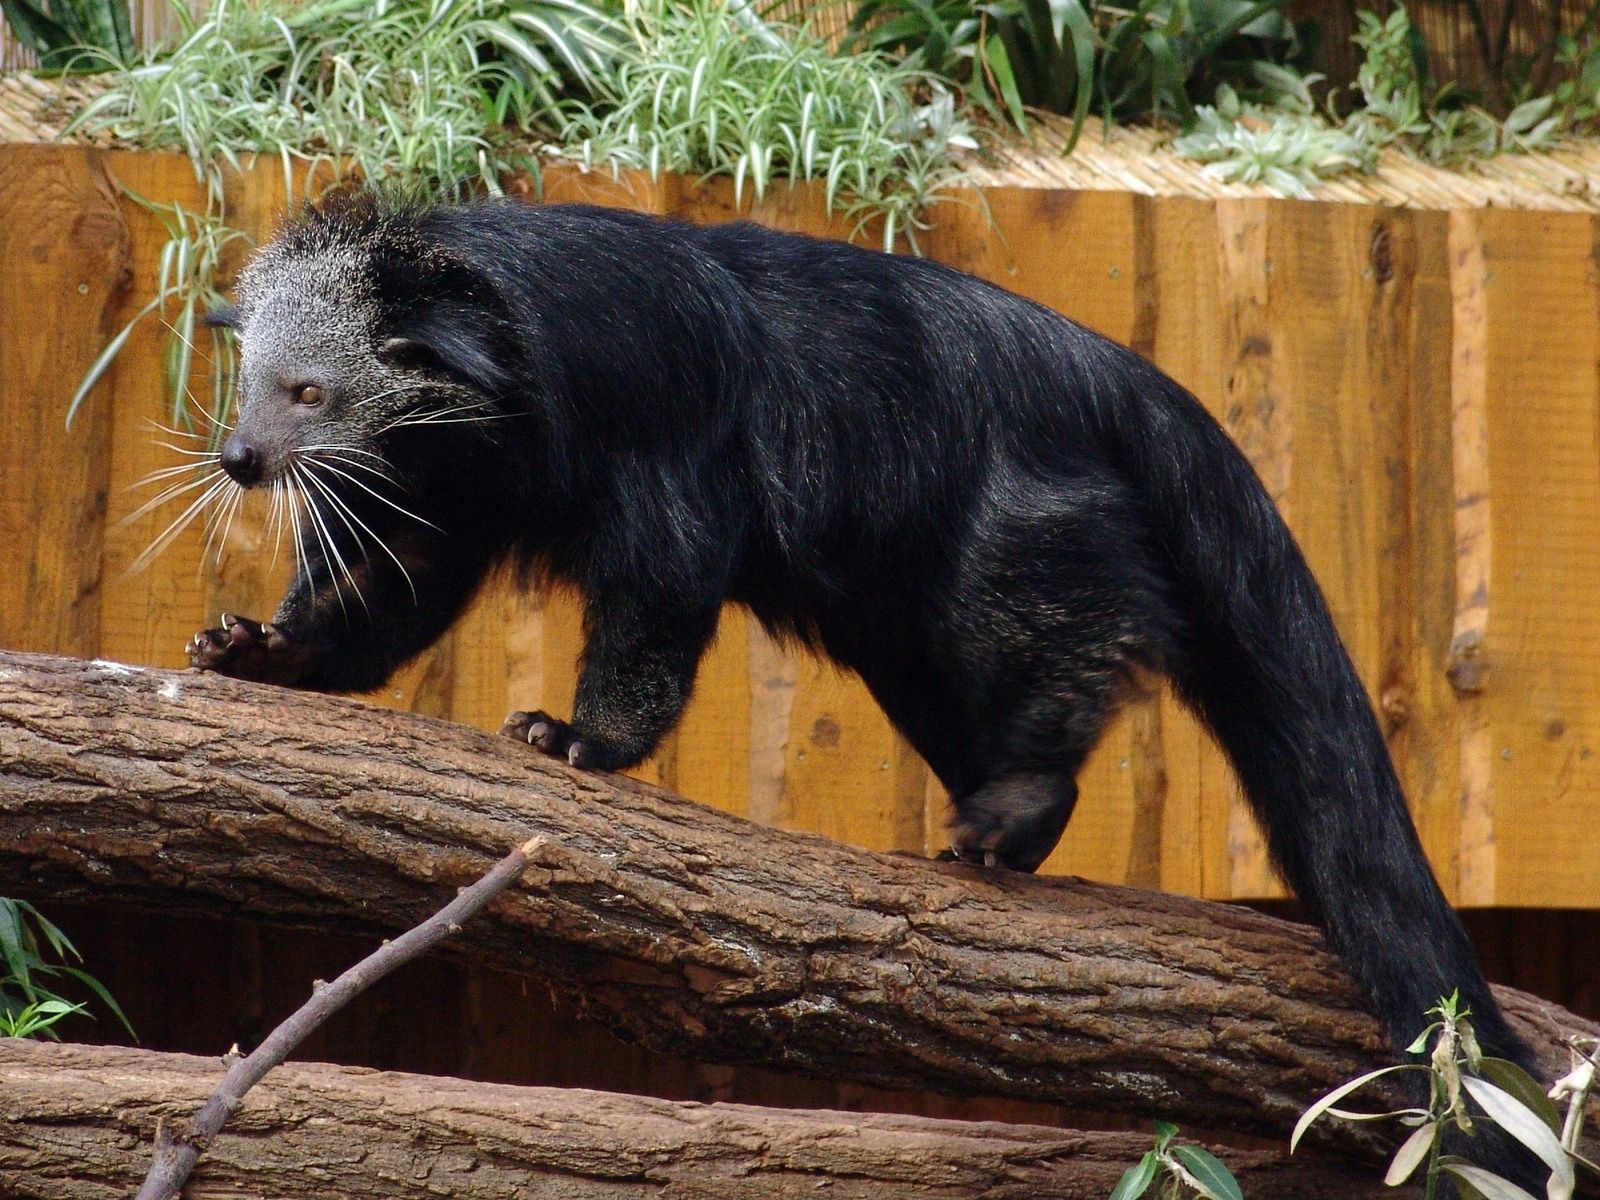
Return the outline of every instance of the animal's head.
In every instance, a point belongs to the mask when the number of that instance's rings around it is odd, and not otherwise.
[[[512,385],[505,350],[496,344],[498,322],[492,284],[460,260],[431,244],[419,232],[417,213],[384,208],[370,198],[357,196],[309,213],[258,254],[240,276],[237,304],[212,315],[212,323],[234,327],[239,339],[240,370],[236,424],[221,448],[220,465],[243,488],[283,481],[302,486],[320,462],[385,461],[397,442],[441,433],[421,426],[468,426],[490,419]]]

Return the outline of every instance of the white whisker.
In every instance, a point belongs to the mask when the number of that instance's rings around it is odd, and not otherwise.
[[[197,488],[220,481],[226,477],[220,469],[215,468],[198,478],[169,485],[164,489],[118,523],[118,528],[125,528],[161,506]]]
[[[353,520],[395,564],[406,581],[415,603],[419,601],[413,580],[404,564],[383,538],[373,531],[325,481],[319,478],[311,468],[318,465],[317,460],[308,459],[306,477],[316,484],[335,506],[348,528]],[[355,536],[355,529],[351,528],[352,535]],[[329,465],[323,462],[322,466]]]
[[[322,465],[402,515],[442,533],[445,531],[432,522],[406,509],[378,492],[361,480],[340,469],[327,459],[316,460]]]
[[[283,507],[286,489],[282,479],[274,479],[272,483],[271,504],[268,521],[268,528],[273,537],[273,551],[269,570],[275,569],[280,554],[284,517]]]
[[[309,578],[309,566],[307,562],[300,519],[300,506],[297,486],[287,498],[287,507],[293,530],[297,570]]]
[[[202,570],[207,560],[220,565],[222,555],[226,548],[228,533],[244,495],[244,489],[235,484],[234,488],[208,516],[205,527],[205,541],[197,568]]]
[[[232,482],[219,472],[218,477],[202,495],[197,498],[154,539],[135,559],[128,569],[127,574],[132,575],[141,571],[171,544],[192,522],[196,516],[215,500],[222,490]]]
[[[350,406],[352,410],[359,408],[391,396],[434,386],[431,382],[420,382],[398,386],[365,398]]]
[[[154,470],[124,488],[124,494],[179,475],[195,476],[204,470],[204,463],[183,463]]]
[[[307,457],[313,457],[321,461],[329,460],[341,462],[354,469],[362,470],[396,486],[400,486],[392,473],[393,467],[383,456],[360,448],[338,444],[319,444],[300,448],[298,452]],[[361,454],[374,461],[368,462],[346,456],[350,454]]]
[[[300,464],[294,463],[291,468],[302,483],[308,515],[314,524],[326,554],[335,562],[364,608],[370,613],[365,600],[351,570],[346,562],[325,522],[314,497],[309,489],[304,487],[306,476],[300,472]],[[330,566],[330,575],[333,580],[337,595],[348,619],[348,610],[344,608],[343,596],[338,584],[337,575],[333,574]]]
[[[326,451],[334,451],[364,455],[389,465],[382,455],[367,449],[347,444],[333,443],[311,445],[298,448],[301,453],[308,453]]]
[[[315,474],[309,461],[304,461],[300,464],[307,468],[300,477],[321,495],[331,501],[336,499],[326,483]],[[356,547],[362,555],[364,561],[370,563],[370,556],[362,539],[357,535],[356,530],[338,509],[334,509],[335,515],[340,517],[341,521],[354,538]]]
[[[215,449],[207,448],[185,448],[163,441],[155,441],[153,444],[185,456],[197,458],[214,458],[218,455]]]
[[[208,364],[211,360],[210,356],[202,353],[193,341],[184,335],[179,328],[158,313],[157,318],[160,324],[164,325],[169,332],[175,336],[195,355]]]
[[[143,422],[152,429],[168,435],[195,440],[203,440],[207,436],[192,429],[185,429],[167,425],[146,416]]]

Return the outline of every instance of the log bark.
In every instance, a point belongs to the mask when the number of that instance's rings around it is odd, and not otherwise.
[[[761,1063],[894,1088],[1011,1096],[1281,1137],[1312,1098],[1389,1058],[1376,1027],[1315,931],[1234,907],[1065,879],[1000,874],[853,849],[818,837],[763,828],[621,776],[582,774],[506,739],[408,713],[205,675],[0,652],[0,893],[89,895],[390,933],[413,925],[530,835],[547,839],[531,869],[453,942],[453,952],[533,975],[624,1036],[681,1057],[728,1063]],[[1553,1005],[1501,988],[1509,1019],[1554,1068],[1566,1069],[1563,1035],[1600,1030]],[[1328,1135],[1370,1149],[1372,1133],[1348,1127]]]
[[[249,1094],[202,1158],[184,1193],[186,1200],[254,1196],[288,1200],[409,1200],[421,1196],[500,1200],[521,1195],[579,1200],[774,1198],[985,1200],[1101,1200],[1151,1143],[1150,1135],[1070,1132],[1045,1128],[883,1115],[681,1103],[573,1089],[521,1088],[318,1064],[281,1066]],[[138,1183],[158,1123],[186,1119],[224,1073],[218,1060],[136,1050],[0,1040],[0,1195],[28,1200],[99,1200],[127,1196]],[[1380,1173],[1301,1152],[1291,1163],[1279,1152],[1217,1148],[1254,1200],[1364,1200],[1408,1195],[1381,1187]]]

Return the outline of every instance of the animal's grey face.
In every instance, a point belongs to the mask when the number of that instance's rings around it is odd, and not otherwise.
[[[414,406],[425,380],[374,343],[376,320],[365,262],[354,249],[339,247],[312,255],[288,256],[268,247],[246,270],[240,280],[237,316],[240,356],[239,404],[236,425],[221,451],[221,466],[243,487],[269,484],[292,475],[298,457],[365,452],[397,412]]]

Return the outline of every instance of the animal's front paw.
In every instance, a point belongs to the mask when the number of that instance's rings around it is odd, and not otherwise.
[[[289,685],[304,677],[309,657],[306,649],[289,640],[276,626],[234,616],[223,612],[220,627],[199,631],[185,648],[191,666],[246,680]]]
[[[529,712],[519,710],[507,715],[499,734],[524,742],[550,755],[565,758],[572,766],[588,769],[608,769],[613,765],[605,748],[593,742],[579,738],[573,726],[541,711]]]

